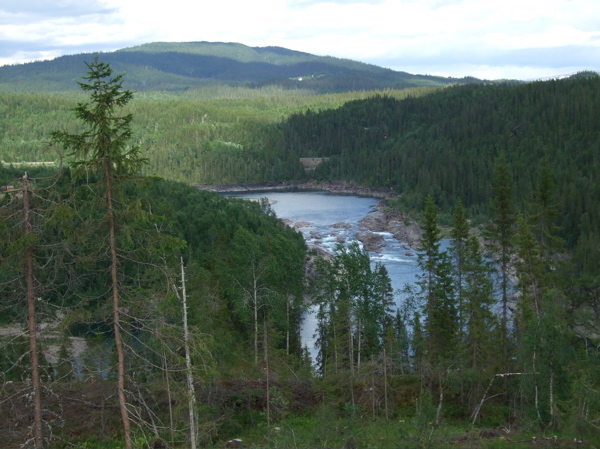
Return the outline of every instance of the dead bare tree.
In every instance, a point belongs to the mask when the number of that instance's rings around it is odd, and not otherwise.
[[[34,424],[33,422],[34,444],[36,448],[43,448],[42,429],[42,417],[41,394],[37,341],[37,325],[34,290],[34,278],[33,247],[29,239],[32,232],[32,225],[30,221],[29,188],[27,172],[22,178],[23,212],[23,234],[26,242],[27,242],[25,251],[26,293],[28,313],[28,322],[29,342],[31,373],[31,377],[33,392]]]
[[[1,342],[0,348],[14,348],[15,361],[9,372],[2,373],[13,378],[20,375],[30,380],[26,384],[32,407],[33,421],[31,427],[31,438],[27,444],[32,443],[35,448],[41,448],[45,445],[42,400],[42,382],[43,358],[40,348],[39,313],[37,304],[44,305],[43,293],[57,287],[58,281],[52,276],[52,265],[57,263],[57,259],[53,253],[53,244],[43,235],[43,228],[47,221],[49,212],[55,205],[52,197],[54,192],[53,185],[58,176],[41,179],[32,179],[25,173],[18,179],[22,187],[7,192],[0,202],[0,233],[2,237],[0,245],[0,296],[14,299],[5,302],[0,312],[8,315],[14,326],[13,337]],[[27,351],[23,351],[18,348],[20,339],[27,334]],[[29,354],[29,366],[18,375],[19,367]],[[26,332],[21,333],[21,325],[26,321]],[[26,314],[25,321],[20,317]]]
[[[188,392],[189,423],[190,427],[190,445],[191,449],[196,449],[197,429],[195,412],[196,404],[196,398],[195,394],[190,352],[187,312],[187,299],[183,258],[180,258],[181,274],[181,292],[183,316],[184,338],[184,342],[186,366],[186,376]]]

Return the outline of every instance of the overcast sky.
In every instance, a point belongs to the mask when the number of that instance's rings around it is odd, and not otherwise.
[[[356,60],[411,73],[461,77],[467,75],[488,79],[512,78],[529,80],[567,75],[583,70],[600,71],[600,1],[592,0],[253,0],[0,0],[0,65],[52,58],[65,54],[113,50],[156,41],[190,41],[235,42],[253,46],[278,46],[320,55],[327,55]]]

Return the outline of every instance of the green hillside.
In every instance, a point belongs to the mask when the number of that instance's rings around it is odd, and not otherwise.
[[[470,78],[459,79],[409,74],[351,60],[318,56],[279,47],[250,47],[235,43],[189,42],[185,43],[153,43],[100,54],[84,54],[63,56],[52,60],[0,67],[0,92],[36,92],[73,91],[79,89],[75,82],[79,79],[84,62],[98,55],[106,62],[111,64],[117,73],[128,73],[124,87],[142,92],[155,91],[181,92],[208,85],[221,84],[254,88],[276,86],[288,90],[303,90],[314,94],[379,89],[398,89],[423,86],[439,87],[449,84],[480,81]]]
[[[298,158],[282,150],[281,131],[274,125],[291,115],[309,108],[322,110],[339,107],[348,101],[372,96],[375,92],[355,92],[321,95],[308,95],[304,92],[271,88],[253,89],[221,85],[189,91],[185,96],[166,93],[137,93],[127,109],[135,117],[132,124],[133,142],[142,146],[150,160],[143,173],[192,184],[253,183],[304,177]],[[7,164],[23,162],[58,161],[60,153],[48,148],[49,134],[56,129],[76,129],[70,109],[85,97],[77,92],[60,93],[0,93],[0,160]],[[430,88],[416,88],[400,91],[379,91],[401,98],[411,95],[422,95],[434,90]]]
[[[594,73],[568,79],[515,85],[474,85],[451,87],[423,97],[400,100],[384,96],[350,102],[339,108],[317,113],[310,111],[292,116],[282,124],[285,147],[299,157],[329,157],[328,163],[320,165],[314,175],[319,179],[352,181],[363,185],[392,188],[401,195],[404,205],[409,208],[420,208],[425,195],[432,194],[442,211],[450,212],[459,197],[474,217],[488,217],[492,188],[493,169],[499,155],[505,153],[510,164],[519,208],[526,210],[534,195],[543,159],[550,161],[561,211],[558,223],[569,246],[586,245],[600,239],[600,189],[596,174],[600,172],[598,124],[600,120],[600,76]]]

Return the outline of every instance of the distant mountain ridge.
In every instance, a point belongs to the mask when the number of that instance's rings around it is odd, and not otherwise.
[[[94,55],[111,64],[117,73],[127,73],[125,87],[139,91],[182,91],[212,84],[222,84],[257,88],[273,85],[286,89],[303,89],[319,93],[344,92],[356,90],[395,89],[424,86],[436,87],[450,84],[477,83],[482,81],[469,77],[459,79],[425,75],[415,75],[360,62],[328,56],[319,56],[280,47],[251,47],[237,43],[207,42],[186,42],[178,43],[156,42],[114,51],[61,56],[53,60],[36,62],[0,67],[0,91],[33,92],[63,91],[78,90],[78,85],[74,82],[80,79],[84,61],[91,61]]]

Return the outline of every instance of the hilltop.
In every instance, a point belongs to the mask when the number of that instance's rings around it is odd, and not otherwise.
[[[328,56],[320,56],[279,47],[252,47],[237,43],[201,42],[185,42],[177,43],[157,42],[121,49],[113,52],[66,55],[50,60],[0,67],[0,92],[36,92],[75,91],[79,89],[75,81],[79,80],[84,61],[90,62],[95,56],[112,65],[116,73],[127,73],[124,87],[141,92],[150,91],[184,92],[190,89],[220,84],[256,88],[274,86],[288,90],[304,90],[311,94],[383,89],[402,89],[412,87],[440,87],[452,84],[477,83],[483,82],[471,77],[459,79],[425,75],[415,75],[360,62]]]

